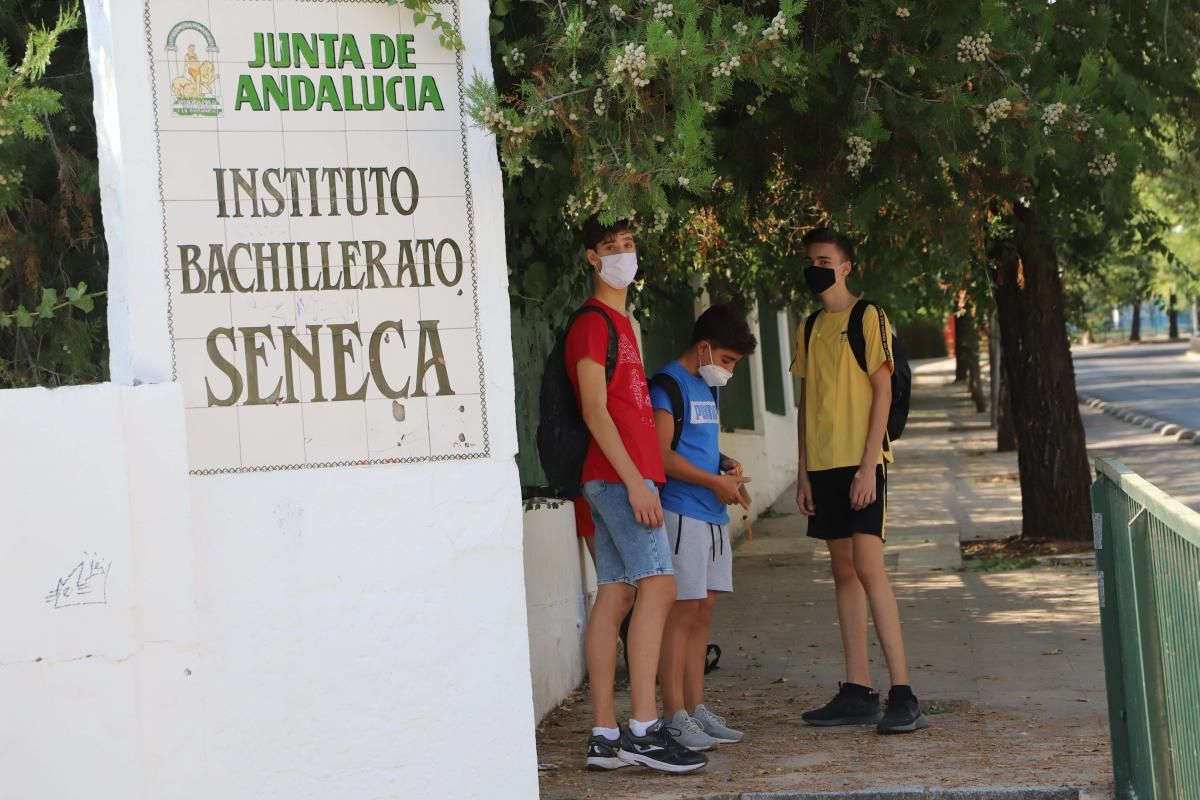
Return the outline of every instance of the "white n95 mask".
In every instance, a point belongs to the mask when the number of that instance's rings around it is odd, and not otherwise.
[[[622,290],[626,288],[633,282],[638,270],[638,265],[636,252],[628,252],[615,255],[601,256],[601,263],[600,278],[611,287],[617,290]]]

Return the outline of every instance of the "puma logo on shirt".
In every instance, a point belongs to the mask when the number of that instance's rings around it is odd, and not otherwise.
[[[718,409],[715,401],[693,401],[690,403],[691,413],[689,422],[693,424],[718,424],[719,420]]]

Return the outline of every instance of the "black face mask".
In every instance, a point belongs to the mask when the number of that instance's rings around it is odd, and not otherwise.
[[[804,277],[809,290],[815,295],[821,295],[835,284],[837,278],[835,269],[810,265],[804,269]]]

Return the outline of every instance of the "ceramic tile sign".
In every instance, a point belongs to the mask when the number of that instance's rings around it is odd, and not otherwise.
[[[485,457],[488,443],[476,282],[476,257],[461,54],[442,46],[434,29],[382,0],[147,0],[146,35],[152,58],[161,197],[165,212],[165,263],[175,375],[185,390],[191,471],[198,474],[396,463]],[[457,19],[457,3],[441,2],[436,7]]]

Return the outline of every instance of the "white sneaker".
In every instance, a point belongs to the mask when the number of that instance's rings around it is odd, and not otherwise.
[[[700,704],[696,708],[694,713],[691,717],[693,721],[698,723],[706,734],[715,741],[721,743],[733,743],[740,742],[743,738],[744,734],[727,726],[724,718],[716,715],[707,709],[704,705]]]
[[[686,710],[680,709],[669,719],[664,719],[663,723],[676,741],[690,750],[699,752],[708,750],[714,747],[717,743],[715,739],[707,734],[699,722],[687,714]]]

